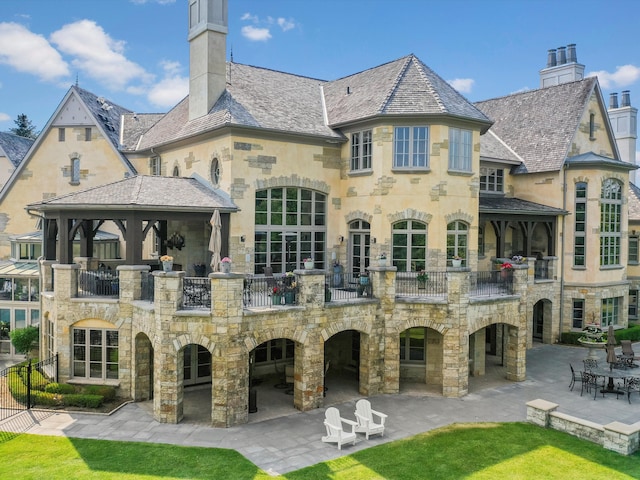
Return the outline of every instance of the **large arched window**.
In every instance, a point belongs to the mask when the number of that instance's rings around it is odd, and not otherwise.
[[[462,261],[462,266],[467,266],[468,248],[468,224],[462,221],[455,221],[447,224],[447,258],[449,266],[453,257],[459,257]]]
[[[417,271],[424,270],[426,266],[427,226],[425,223],[414,220],[406,220],[395,223],[392,227],[392,259],[393,265],[397,267],[398,271]]]
[[[304,258],[314,259],[316,269],[325,269],[326,231],[326,195],[312,190],[295,187],[283,187],[256,191],[255,204],[255,263],[254,270],[256,274],[264,273],[264,267],[271,267],[274,273],[282,273],[301,268]]]
[[[605,179],[602,184],[600,203],[600,262],[601,266],[620,264],[621,230],[622,188],[621,183],[613,179]]]

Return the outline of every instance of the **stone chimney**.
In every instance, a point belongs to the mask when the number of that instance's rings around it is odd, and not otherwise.
[[[226,89],[226,38],[228,31],[228,0],[189,0],[189,29],[188,38],[190,49],[189,111],[189,120],[205,116]]]
[[[615,109],[618,108],[618,100],[617,93],[611,93],[610,96],[609,108],[611,109]]]
[[[576,44],[570,44],[566,47],[560,47],[548,51],[547,63],[546,68],[540,70],[540,87],[542,88],[580,80],[584,79],[584,71],[585,67],[577,62]]]

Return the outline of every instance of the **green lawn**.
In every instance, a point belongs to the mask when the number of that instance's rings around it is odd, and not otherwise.
[[[523,423],[487,424],[457,424],[406,439],[371,448],[278,477],[292,480],[325,479],[339,480],[380,479],[503,479],[635,479],[640,478],[640,453],[627,458],[565,434]],[[33,479],[146,479],[266,479],[271,477],[233,450],[202,448],[131,442],[116,442],[19,434],[0,433],[0,478]]]

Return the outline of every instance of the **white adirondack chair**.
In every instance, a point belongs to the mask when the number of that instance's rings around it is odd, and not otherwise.
[[[362,399],[358,401],[357,400],[355,414],[358,424],[355,431],[359,433],[365,433],[367,441],[371,435],[380,433],[383,437],[385,426],[386,414],[373,410],[369,401],[365,399]]]
[[[339,449],[340,451],[343,444],[351,442],[355,445],[356,441],[356,434],[354,430],[358,423],[341,417],[338,409],[334,407],[329,407],[326,411],[324,424],[326,428],[327,435],[322,437],[322,442],[329,443],[337,443]],[[351,426],[351,431],[345,431],[343,427],[343,423]]]

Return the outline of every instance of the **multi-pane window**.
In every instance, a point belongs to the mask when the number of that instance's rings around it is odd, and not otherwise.
[[[629,301],[628,314],[629,318],[637,319],[638,305],[638,290],[629,290]]]
[[[611,179],[606,179],[602,185],[600,204],[600,264],[604,266],[609,265],[619,265],[620,261],[621,236],[622,194],[621,182]]]
[[[47,316],[44,320],[44,327],[43,331],[45,352],[45,358],[51,358],[55,353],[55,326],[53,321]]]
[[[471,170],[472,148],[472,131],[450,127],[449,130],[449,169],[452,170],[470,172]]]
[[[585,308],[585,303],[584,299],[573,299],[572,320],[572,327],[578,329],[582,329],[584,320]]]
[[[619,312],[620,298],[616,297],[602,299],[601,308],[601,324],[603,328],[612,325],[617,325],[619,321]]]
[[[462,266],[467,266],[468,240],[468,226],[465,222],[459,221],[455,221],[447,224],[447,254],[448,264],[455,257],[460,257],[462,260]]]
[[[372,134],[371,130],[365,130],[367,131],[353,133],[351,136],[351,171],[371,169],[372,149]]]
[[[639,236],[629,236],[628,259],[628,263],[639,263]]]
[[[393,168],[427,168],[429,165],[428,158],[429,144],[429,128],[426,126],[417,126],[413,127],[395,127],[394,132],[394,153]]]
[[[70,183],[76,185],[80,183],[80,159],[76,157],[71,159],[71,164],[70,168],[71,172],[71,179]]]
[[[155,156],[150,158],[150,175],[160,176],[161,174],[161,159],[159,156]]]
[[[274,273],[283,273],[300,267],[303,259],[310,258],[314,260],[316,268],[324,269],[324,262],[326,246],[326,195],[312,190],[294,187],[276,188],[257,191],[255,199],[255,274],[263,273],[265,267],[271,267]]]
[[[398,271],[417,271],[424,270],[426,266],[427,224],[413,220],[405,220],[394,224],[392,228],[392,259],[393,265],[397,267]]]
[[[65,140],[65,128],[58,128],[58,141],[60,142],[64,142]]]
[[[426,357],[425,353],[426,349],[425,344],[426,332],[426,328],[422,327],[416,327],[414,328],[409,328],[400,334],[400,360],[403,362],[424,363]]]
[[[288,339],[282,338],[278,339],[274,339],[263,343],[254,349],[254,358],[256,364],[261,363],[292,359],[294,358],[295,348],[294,342]]]
[[[77,378],[106,379],[118,379],[118,332],[114,330],[83,328],[73,328],[73,376]]]
[[[504,192],[504,170],[499,168],[485,167],[480,167],[480,192]]]
[[[17,243],[17,250],[19,251],[18,258],[21,260],[37,260],[42,254],[42,243]]]
[[[574,266],[585,266],[586,252],[586,237],[587,191],[587,184],[584,182],[578,182],[575,186],[575,205],[574,228]]]
[[[85,127],[85,141],[89,142],[90,141],[91,141],[92,130],[91,127],[87,127],[86,129]]]

